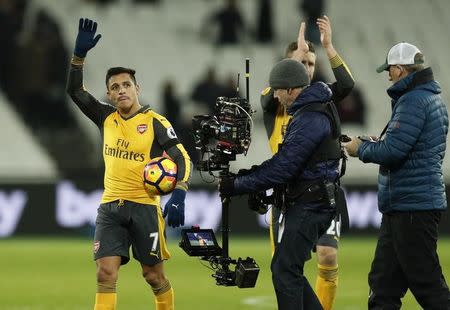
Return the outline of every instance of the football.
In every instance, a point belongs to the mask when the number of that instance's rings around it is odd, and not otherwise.
[[[149,195],[165,195],[171,193],[174,189],[176,185],[177,173],[177,167],[175,163],[170,159],[165,157],[156,157],[151,160],[147,165],[146,163],[143,173],[143,180],[144,186]]]

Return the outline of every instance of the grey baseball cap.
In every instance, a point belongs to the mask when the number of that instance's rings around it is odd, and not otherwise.
[[[420,64],[424,63],[423,58],[416,58],[415,56],[421,52],[417,47],[409,43],[405,42],[402,42],[392,46],[387,55],[385,63],[378,67],[376,71],[379,73],[389,70],[389,66],[394,65],[405,65]]]
[[[270,73],[269,78],[269,86],[274,89],[284,89],[302,87],[309,85],[310,82],[307,70],[303,64],[295,60],[291,59],[283,59],[283,60],[274,65]]]

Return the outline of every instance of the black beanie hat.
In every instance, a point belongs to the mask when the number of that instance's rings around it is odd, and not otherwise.
[[[304,65],[296,60],[290,59],[284,59],[276,64],[272,69],[270,73],[269,80],[269,84],[271,88],[278,89],[284,89],[302,87],[309,85],[310,81],[307,71]]]

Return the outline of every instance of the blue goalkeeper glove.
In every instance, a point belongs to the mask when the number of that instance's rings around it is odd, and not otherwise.
[[[176,228],[176,227],[184,225],[185,209],[185,203],[186,191],[181,189],[174,189],[171,196],[169,200],[165,205],[164,212],[163,216],[166,217],[168,215],[167,221],[169,226]]]
[[[95,46],[102,36],[99,34],[95,36],[97,29],[97,23],[92,20],[85,18],[87,19],[80,18],[79,23],[79,29],[75,44],[74,55],[78,57],[82,58],[86,57],[87,52]]]

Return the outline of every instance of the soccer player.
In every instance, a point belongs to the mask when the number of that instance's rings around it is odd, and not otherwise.
[[[328,310],[332,308],[335,299],[338,282],[338,264],[337,259],[338,243],[340,232],[340,218],[338,214],[324,235],[319,240],[316,246],[318,266],[318,275],[316,280],[315,291],[324,309]],[[354,85],[354,81],[350,70],[336,51],[332,43],[332,31],[330,21],[326,15],[316,21],[321,34],[321,41],[329,59],[332,70],[337,81],[328,85],[332,91],[332,100],[337,104],[350,93]],[[261,103],[263,110],[264,123],[269,140],[270,147],[273,154],[277,153],[279,145],[281,144],[289,121],[291,117],[287,112],[284,106],[279,103],[278,99],[273,96],[274,90],[269,87],[262,92]],[[293,58],[302,62],[306,68],[311,81],[314,74],[316,59],[315,50],[313,44],[305,40],[304,35],[304,23],[302,23],[299,34],[299,40],[290,44],[287,49],[286,54],[286,58]],[[270,239],[271,237],[272,255],[277,244],[278,227],[277,223],[281,212],[276,208],[271,208]]]
[[[149,196],[143,185],[143,171],[145,164],[155,157],[162,156],[165,151],[177,165],[178,171],[176,187],[165,207],[164,214],[168,214],[168,224],[174,228],[184,224],[184,202],[191,171],[191,161],[167,119],[153,111],[146,105],[141,105],[138,98],[139,86],[136,81],[134,70],[121,67],[110,68],[106,75],[107,96],[113,105],[100,102],[87,92],[83,84],[83,66],[87,52],[95,46],[102,35],[96,35],[97,23],[88,19],[80,19],[78,32],[68,80],[68,92],[74,101],[86,116],[90,118],[100,129],[103,139],[103,156],[105,165],[104,190],[96,221],[94,248],[94,256],[97,266],[97,291],[94,310],[116,310],[116,283],[120,266],[129,262],[129,249],[131,245],[134,258],[141,263],[143,276],[154,292],[156,310],[168,310],[174,308],[174,292],[164,272],[164,261],[170,257],[166,245],[164,229],[165,225],[160,206],[160,196]]]

